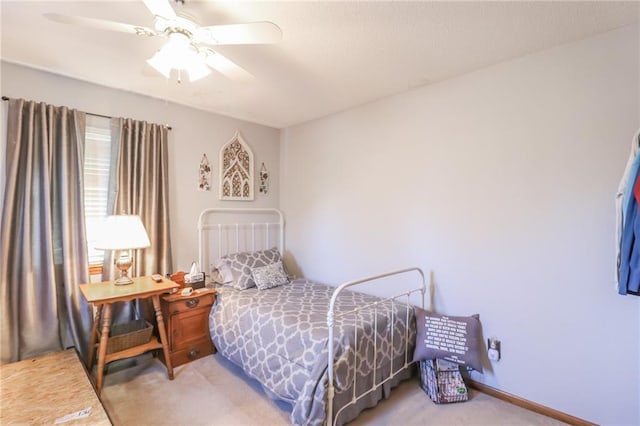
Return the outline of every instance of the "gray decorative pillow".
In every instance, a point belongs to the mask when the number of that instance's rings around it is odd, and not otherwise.
[[[413,360],[416,361],[439,358],[456,363],[464,367],[469,367],[481,373],[483,372],[480,355],[482,350],[482,333],[479,315],[465,316],[448,316],[434,313],[415,307],[415,313],[417,330],[416,343]]]
[[[286,284],[289,282],[287,275],[285,272],[281,260],[272,264],[261,267],[253,268],[252,271],[252,275],[258,289],[261,290],[269,289],[275,287]]]
[[[233,278],[232,286],[239,290],[243,290],[257,286],[252,275],[252,269],[269,265],[281,261],[281,256],[278,249],[275,247],[270,249],[252,252],[243,252],[230,254],[222,257],[220,260],[225,261],[231,271]]]

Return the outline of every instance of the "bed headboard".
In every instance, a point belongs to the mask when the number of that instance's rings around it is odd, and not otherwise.
[[[198,249],[200,266],[209,275],[220,257],[230,253],[261,250],[277,247],[284,256],[284,218],[282,212],[273,208],[210,208],[202,211],[198,219]]]

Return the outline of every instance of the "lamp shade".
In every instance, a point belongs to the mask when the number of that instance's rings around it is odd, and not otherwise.
[[[152,58],[147,60],[147,63],[159,72],[166,78],[170,78],[171,71],[172,65],[166,57],[162,50],[157,52],[156,52]]]
[[[107,250],[120,250],[137,249],[150,247],[150,240],[139,216],[135,215],[114,215],[107,216],[102,226],[95,245],[96,249]]]

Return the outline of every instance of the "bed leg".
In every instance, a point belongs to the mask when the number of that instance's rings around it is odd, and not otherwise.
[[[325,424],[331,426],[334,424],[333,413],[333,407],[334,389],[333,384],[334,383],[330,382],[327,391],[327,406],[326,419]]]

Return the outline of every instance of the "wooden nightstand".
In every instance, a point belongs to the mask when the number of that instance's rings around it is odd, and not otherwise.
[[[216,291],[212,289],[199,289],[190,296],[182,296],[178,293],[161,297],[161,305],[166,327],[171,364],[175,367],[216,352],[209,333],[209,314],[216,297]],[[164,354],[160,354],[160,359],[166,364]]]
[[[158,283],[154,281],[149,277],[138,277],[133,279],[133,283],[129,285],[115,285],[113,281],[91,284],[80,284],[80,290],[88,302],[97,307],[90,339],[88,362],[88,369],[92,369],[100,319],[102,318],[100,341],[98,347],[98,363],[96,383],[96,391],[99,396],[102,389],[105,365],[113,361],[136,356],[154,349],[162,349],[164,354],[169,354],[166,334],[160,304],[160,295],[169,292],[178,287],[176,283],[166,279]],[[159,330],[160,343],[153,335],[148,342],[111,353],[107,353],[111,325],[112,305],[117,302],[123,302],[151,297]],[[174,380],[173,367],[169,361],[166,365],[169,379]]]

